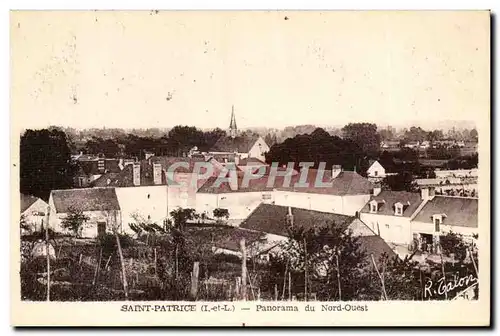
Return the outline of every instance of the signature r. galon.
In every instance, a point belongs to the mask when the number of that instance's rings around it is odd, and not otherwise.
[[[430,278],[426,283],[424,289],[424,298],[431,298],[434,296],[442,296],[451,292],[455,290],[462,291],[472,288],[478,284],[478,279],[474,275],[470,274],[466,276],[459,277],[456,273],[451,281],[446,281],[445,277],[442,277],[434,283]]]

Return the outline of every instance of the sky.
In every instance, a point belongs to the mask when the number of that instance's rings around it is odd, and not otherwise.
[[[228,127],[233,104],[238,127],[282,127],[292,125],[310,124],[326,126],[341,125],[351,122],[369,122],[398,125],[417,120],[424,121],[473,120],[487,115],[490,106],[489,85],[490,29],[488,12],[167,12],[136,11],[126,12],[96,11],[62,12],[11,12],[11,117],[24,128],[38,128],[54,125],[79,128],[100,127],[144,128],[149,127],[167,128],[176,125],[190,125],[202,128]]]

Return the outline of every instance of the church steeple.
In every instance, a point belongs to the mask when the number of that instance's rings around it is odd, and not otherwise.
[[[235,138],[237,134],[237,128],[234,111],[234,104],[232,107],[231,119],[229,129],[229,136],[233,138]]]

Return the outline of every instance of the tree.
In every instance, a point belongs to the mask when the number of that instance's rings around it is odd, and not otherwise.
[[[420,142],[425,141],[428,135],[428,132],[419,127],[412,126],[409,130],[406,131],[404,135],[404,139],[410,142]]]
[[[426,139],[431,142],[436,142],[434,141],[442,140],[444,137],[443,131],[441,130],[436,130],[428,132]]]
[[[23,213],[20,217],[20,226],[21,230],[30,231],[31,231],[31,228],[29,224],[27,223],[26,218],[24,214]]]
[[[470,139],[475,140],[479,139],[478,138],[478,133],[476,129],[475,128],[471,130],[469,134]]]
[[[327,169],[335,164],[340,165],[347,170],[353,170],[355,166],[358,171],[365,171],[368,167],[368,161],[365,154],[360,147],[353,142],[349,140],[342,139],[336,136],[332,136],[321,128],[318,128],[310,134],[303,134],[287,139],[283,142],[272,146],[266,156],[266,162],[277,162],[281,165],[285,165],[289,162],[294,162],[298,165],[299,162],[314,162],[316,169],[321,162],[325,162]]]
[[[380,149],[380,135],[377,131],[377,125],[369,123],[350,123],[343,127],[342,130],[344,139],[348,139],[352,141],[358,145],[364,151],[370,156],[375,157]]]
[[[307,282],[307,293],[315,292],[318,300],[362,300],[370,295],[371,286],[365,272],[367,264],[366,254],[360,247],[359,237],[354,236],[351,231],[342,226],[332,222],[306,230],[298,224],[289,230],[289,238],[282,246],[282,251],[273,256],[273,261],[275,269],[291,272],[294,280],[293,287],[294,294],[303,293]],[[278,275],[273,275],[280,289],[286,279],[286,273]]]
[[[471,249],[471,243],[465,241],[463,235],[450,231],[445,235],[440,237],[440,245],[442,249],[443,254],[447,256],[451,256],[453,254],[456,260],[463,262],[468,254],[467,251]]]
[[[213,216],[219,220],[223,218],[228,219],[229,217],[229,213],[228,209],[221,208],[217,208],[213,210]]]
[[[385,177],[382,181],[382,185],[383,189],[391,190],[396,191],[400,191],[417,192],[417,186],[412,176],[412,173],[407,171],[397,173],[396,175],[389,175]]]
[[[47,201],[51,190],[71,188],[74,170],[70,160],[71,156],[70,151],[65,133],[57,129],[43,129],[41,130],[28,130],[21,136],[20,145],[20,193],[31,194]]]
[[[116,157],[120,154],[121,150],[117,142],[112,139],[104,139],[94,136],[86,142],[84,148],[87,153],[94,154],[101,154],[105,157]]]
[[[76,237],[80,237],[83,229],[83,224],[90,219],[87,215],[85,215],[83,211],[78,209],[74,207],[70,207],[66,216],[62,221],[61,224],[62,227],[71,231],[75,234]]]
[[[204,136],[203,132],[199,130],[195,127],[183,126],[176,126],[168,132],[169,145],[171,149],[177,156],[181,156],[187,154],[189,150],[196,146],[201,147],[201,145],[204,145]]]
[[[188,220],[192,220],[195,219],[196,215],[195,209],[189,208],[184,209],[179,207],[179,208],[172,210],[170,213],[173,219],[175,227],[178,230],[183,231],[185,228]]]

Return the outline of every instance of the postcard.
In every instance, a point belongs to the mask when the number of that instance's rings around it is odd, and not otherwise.
[[[20,326],[490,326],[490,11],[87,11],[12,11],[10,15],[11,87],[11,325]]]

